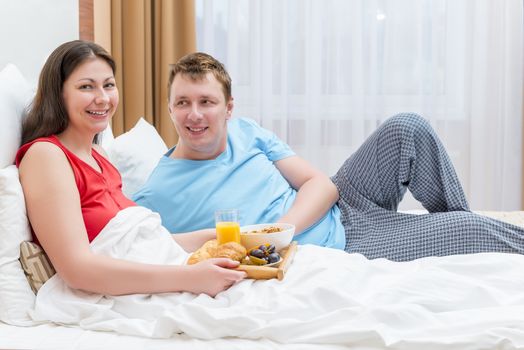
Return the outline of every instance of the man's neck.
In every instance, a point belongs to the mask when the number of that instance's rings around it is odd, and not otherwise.
[[[184,147],[180,145],[176,145],[174,150],[169,156],[170,158],[175,159],[198,160],[210,160],[215,159],[226,150],[227,146],[227,142],[223,147],[214,152],[204,152],[198,151],[188,150]]]

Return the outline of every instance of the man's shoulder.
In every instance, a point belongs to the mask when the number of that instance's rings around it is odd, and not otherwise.
[[[245,117],[236,117],[230,119],[229,124],[231,126],[239,128],[256,127],[260,128],[259,124],[253,119]]]
[[[235,135],[247,135],[250,137],[254,137],[258,136],[267,132],[267,130],[260,126],[256,120],[244,117],[234,117],[229,122],[228,128],[230,132]]]

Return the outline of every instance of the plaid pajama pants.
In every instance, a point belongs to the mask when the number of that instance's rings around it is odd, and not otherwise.
[[[346,234],[346,252],[359,253],[370,259],[385,258],[396,261],[408,261],[423,257],[484,252],[501,252],[524,253],[524,229],[470,212],[463,190],[447,153],[438,137],[427,121],[415,114],[399,114],[385,121],[342,166],[332,178],[340,193],[339,206],[342,214],[341,218]],[[429,214],[418,215],[396,212],[397,208],[407,189],[428,210]]]

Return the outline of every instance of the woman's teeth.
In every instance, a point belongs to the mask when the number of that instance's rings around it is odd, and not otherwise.
[[[108,112],[106,111],[88,111],[89,115],[90,114],[101,116],[106,114]]]

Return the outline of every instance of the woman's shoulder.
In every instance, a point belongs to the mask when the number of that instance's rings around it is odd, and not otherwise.
[[[39,138],[32,141],[23,145],[18,151],[16,157],[16,165],[19,166],[22,162],[23,158],[24,159],[36,160],[43,163],[55,161],[61,161],[66,159],[64,152],[55,138],[51,137],[42,137],[44,138]]]

